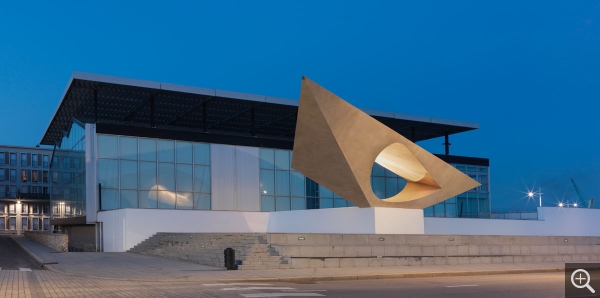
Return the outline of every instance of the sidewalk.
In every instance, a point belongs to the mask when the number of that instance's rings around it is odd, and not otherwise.
[[[375,279],[425,277],[462,276],[551,272],[564,271],[564,262],[548,263],[492,264],[474,264],[453,266],[449,265],[344,268],[283,269],[229,271],[221,268],[128,253],[113,253],[79,252],[58,253],[41,244],[23,236],[12,236],[16,241],[45,268],[58,273],[80,277],[88,277],[102,279],[137,281],[147,281],[184,282],[188,281],[201,282],[258,282],[292,282]]]

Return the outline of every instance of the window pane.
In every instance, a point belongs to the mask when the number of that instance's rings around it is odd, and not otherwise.
[[[372,182],[372,189],[374,193],[377,197],[381,199],[385,199],[386,198],[385,193],[385,178],[381,177],[373,177],[371,178]]]
[[[165,162],[174,162],[174,157],[175,153],[174,146],[174,141],[160,140],[158,140],[158,161]]]
[[[445,212],[446,217],[456,217],[456,205],[454,204],[446,204],[445,209],[446,209]]]
[[[105,135],[97,134],[98,152],[98,158],[117,158],[118,156],[117,152],[118,146],[118,140],[117,136]]]
[[[138,208],[138,194],[137,190],[121,190],[120,193],[120,208]]]
[[[141,191],[139,192],[140,196],[140,208],[157,208],[157,192],[155,191]]]
[[[194,163],[197,164],[209,165],[210,163],[210,146],[209,144],[199,143],[195,143],[193,144],[194,150]]]
[[[152,161],[156,161],[156,141],[153,139],[149,139],[141,138],[139,139],[139,143],[140,149],[139,147],[140,160]]]
[[[194,188],[195,192],[202,192],[207,193],[211,192],[211,183],[210,170],[210,166],[207,166],[197,165],[195,166],[194,167]]]
[[[260,191],[261,195],[263,195],[267,194],[271,195],[275,194],[274,189],[275,191],[275,180],[274,171],[272,170],[260,170]]]
[[[431,217],[433,216],[433,206],[431,206],[424,209],[424,216]]]
[[[158,191],[159,204],[159,208],[162,209],[175,209],[176,199],[176,195],[174,191]]]
[[[182,164],[177,164],[176,167],[177,171],[176,176],[177,189],[178,193],[179,191],[192,192],[193,190],[193,182],[192,169],[192,165]],[[190,197],[190,201],[191,203],[191,199]]]
[[[334,200],[334,208],[345,207],[347,207],[347,201],[344,199],[337,198],[335,199]]]
[[[290,198],[288,197],[277,197],[276,208],[277,211],[283,211],[290,210],[291,206],[290,205]]]
[[[328,208],[333,208],[333,199],[327,198],[321,198],[320,201],[320,207],[321,209]]]
[[[193,209],[193,203],[194,205],[193,198],[194,198],[192,193],[190,192],[178,192],[177,195],[177,209]]]
[[[102,187],[103,188],[119,188],[118,173],[118,160],[113,160],[99,159],[98,162],[98,180]]]
[[[274,150],[270,149],[262,149],[261,147],[260,152],[260,167],[266,169],[274,169]]]
[[[290,195],[290,172],[288,171],[276,171],[276,194],[286,196]]]
[[[445,213],[444,203],[439,203],[434,205],[434,216],[437,217],[444,217]]]
[[[177,141],[176,144],[176,157],[177,163],[192,163],[192,143],[190,142],[185,142]]]
[[[468,202],[469,208],[468,208],[470,216],[471,215],[476,215],[478,212],[478,202],[476,198],[471,198],[471,196],[469,196]]]
[[[456,203],[456,197],[454,197],[447,199],[445,202],[446,204],[451,203]]]
[[[158,163],[158,180],[159,190],[171,190],[171,191],[175,190],[175,169],[174,164],[170,163]]]
[[[459,195],[457,198],[457,207],[456,205],[457,211],[457,216],[460,217],[467,217],[468,212],[468,208],[466,196],[462,195]]]
[[[275,197],[271,196],[261,196],[261,211],[270,212],[275,211]]]
[[[385,168],[380,165],[376,163],[374,163],[372,170],[372,176],[384,176],[385,174]]]
[[[319,197],[324,198],[332,198],[333,196],[333,192],[332,192],[328,189],[321,185],[319,185]]]
[[[139,177],[140,185],[140,189],[147,190],[151,189],[157,185],[156,177],[157,173],[157,169],[156,162],[140,162],[140,172]]]
[[[396,178],[386,178],[386,198],[388,198],[394,196],[399,193],[398,188],[398,179]]]
[[[292,197],[292,210],[305,210],[306,208],[306,201],[304,197]]]
[[[102,189],[101,194],[101,210],[109,210],[118,209],[120,204],[119,203],[119,194],[118,190],[112,189]]]
[[[290,168],[290,162],[289,151],[285,150],[275,150],[275,164],[277,169],[280,170],[289,170]]]
[[[137,161],[132,161],[120,160],[120,189],[138,189],[138,172]]]
[[[128,159],[137,160],[138,158],[138,149],[137,138],[133,137],[120,137],[120,158],[123,159]]]
[[[211,198],[210,194],[206,194],[196,193],[194,195],[194,200],[195,200],[194,204],[196,209],[199,210],[211,210]]]
[[[293,171],[291,172],[292,188],[292,195],[297,196],[304,196],[305,194],[305,179],[304,175],[298,172]]]

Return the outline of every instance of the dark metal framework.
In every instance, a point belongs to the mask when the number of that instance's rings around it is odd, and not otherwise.
[[[97,130],[107,132],[120,132],[135,135],[158,135],[184,139],[201,139],[219,143],[236,143],[291,149],[294,139],[298,106],[291,104],[251,100],[222,95],[210,95],[179,91],[100,81],[89,79],[73,78],[56,113],[39,144],[54,145],[60,142],[64,131],[68,130],[73,118],[85,123],[97,123]],[[472,126],[456,125],[414,120],[385,117],[374,115],[375,119],[415,142],[476,129]]]

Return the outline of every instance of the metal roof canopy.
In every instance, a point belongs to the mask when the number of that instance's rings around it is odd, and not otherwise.
[[[68,132],[73,118],[85,123],[97,123],[112,127],[120,127],[139,128],[147,133],[150,127],[163,131],[191,132],[223,136],[252,137],[260,139],[293,142],[299,101],[295,100],[216,90],[85,73],[74,72],[60,103],[39,144],[54,145],[60,143],[64,132]],[[369,110],[362,110],[392,129],[415,142],[477,129],[479,125],[474,123]]]

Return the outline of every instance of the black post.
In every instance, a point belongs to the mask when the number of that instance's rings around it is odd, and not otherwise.
[[[224,251],[224,264],[228,271],[229,270],[236,270],[235,254],[235,250],[231,248],[226,248]]]
[[[445,131],[445,144],[444,142],[445,148],[445,155],[449,155],[449,147],[451,144],[449,142],[449,136],[447,131]]]
[[[205,100],[202,104],[203,110],[203,127],[204,133],[206,133],[208,132],[207,119],[207,103]]]
[[[411,127],[411,141],[414,142],[415,142],[415,127],[413,127],[415,126]]]
[[[101,195],[102,191],[101,193],[102,187],[100,182],[98,185],[98,193],[99,207],[100,211],[102,207],[101,203],[101,199],[102,199]]]
[[[255,129],[255,108],[251,108],[251,134],[254,138],[256,136]]]
[[[151,96],[150,98],[151,108],[150,123],[152,128],[155,128],[155,103],[154,96]]]
[[[95,121],[93,122],[97,123],[98,121],[98,108],[97,89],[94,89],[94,117]]]

